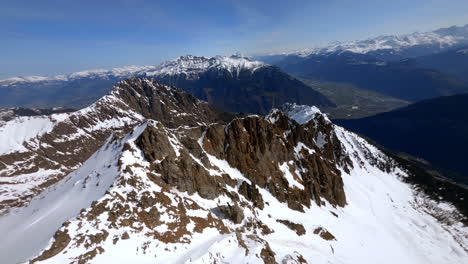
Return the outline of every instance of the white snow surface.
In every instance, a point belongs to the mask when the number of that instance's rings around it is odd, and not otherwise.
[[[135,139],[145,128],[146,124],[135,128],[134,132],[121,141],[107,142],[78,169],[53,186],[36,198],[26,207],[0,217],[0,254],[2,263],[17,263],[25,261],[32,256],[36,255],[47,245],[57,229],[66,221],[76,215],[83,208],[89,207],[92,201],[99,199],[109,188],[118,174],[117,161],[121,154],[122,148],[124,143]]]
[[[299,105],[295,103],[285,103],[281,108],[281,110],[291,118],[300,124],[304,124],[308,122],[313,119],[317,115],[321,115],[325,117],[327,121],[329,121],[328,117],[319,110],[316,106],[300,105]]]
[[[383,171],[366,158],[370,155],[382,163],[388,159],[383,153],[360,137],[334,125],[334,131],[354,165],[350,172],[341,171],[347,202],[345,207],[335,207],[327,203],[322,206],[313,205],[302,212],[290,209],[286,203],[281,203],[266,189],[259,188],[265,204],[264,210],[244,208],[245,219],[252,217],[258,219],[275,232],[260,236],[276,254],[275,258],[280,263],[291,263],[300,254],[310,263],[327,263],[350,264],[358,263],[405,264],[457,264],[468,263],[468,253],[462,246],[467,247],[466,237],[468,229],[460,224],[447,225],[439,222],[419,205],[418,201],[425,198],[420,196],[407,184],[401,181],[407,174],[397,167],[390,172]],[[248,263],[264,263],[258,256],[264,246],[261,240],[249,239],[248,233],[240,235],[249,248],[248,254],[240,245],[235,233],[221,234],[216,228],[205,228],[202,233],[193,233],[190,237],[190,243],[165,243],[144,235],[145,228],[135,233],[136,228],[107,229],[105,217],[100,218],[98,228],[74,218],[81,208],[87,208],[93,200],[104,199],[104,191],[116,192],[123,196],[133,190],[128,186],[111,186],[117,174],[116,162],[120,157],[124,165],[141,164],[134,167],[134,175],[138,176],[144,187],[137,191],[137,195],[149,191],[161,192],[162,188],[148,179],[146,172],[149,164],[139,151],[122,151],[121,144],[128,141],[134,147],[133,141],[145,126],[140,126],[131,136],[127,136],[122,143],[108,143],[92,156],[82,167],[23,209],[15,213],[0,217],[0,254],[7,264],[25,260],[36,255],[49,244],[53,233],[65,220],[70,219],[70,236],[74,237],[74,230],[93,234],[107,230],[109,238],[100,245],[106,250],[98,255],[90,263]],[[165,193],[176,205],[180,197],[187,198],[199,205],[201,209],[187,211],[189,215],[205,216],[214,208],[231,200],[225,195],[212,200],[205,199],[196,194],[190,195],[173,190]],[[239,183],[243,181],[251,182],[238,170],[231,167],[227,161],[208,155],[212,167],[208,170],[214,178],[226,173]],[[86,252],[83,248],[71,246],[68,251],[63,251],[42,263],[68,263],[75,257]],[[280,219],[302,224],[307,232],[300,237],[292,230],[276,221]],[[324,240],[313,232],[319,227],[329,231],[337,240]],[[300,188],[301,184],[294,179],[286,164],[277,164],[282,166],[290,184]],[[166,129],[174,149],[180,145],[175,130]],[[436,209],[451,213],[456,210],[450,204],[438,204]],[[168,223],[177,217],[162,210],[160,218]],[[111,237],[120,236],[127,231],[130,238],[113,243]],[[159,233],[168,229],[166,224],[155,227]],[[225,225],[234,228],[235,224],[224,218]],[[457,241],[454,236],[461,233],[462,240]],[[297,152],[305,147],[298,143]],[[229,189],[236,193],[238,185]],[[250,203],[241,196],[242,202]],[[203,136],[199,140],[200,146],[203,141]]]
[[[0,145],[0,155],[1,155],[13,152],[23,152],[28,150],[23,145],[24,142],[51,131],[57,121],[60,121],[69,114],[54,114],[49,116],[20,116],[4,123],[0,124]]]

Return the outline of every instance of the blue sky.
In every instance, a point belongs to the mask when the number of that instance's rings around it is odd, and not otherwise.
[[[468,0],[302,0],[253,0],[201,1],[96,0],[92,1],[86,0],[0,0],[0,78],[15,76],[63,74],[79,70],[116,67],[127,65],[154,65],[164,60],[187,54],[202,55],[231,54],[237,52],[249,54],[289,50],[322,45],[332,41],[342,41],[367,38],[378,35],[408,33],[415,31],[424,31],[452,25],[468,24]]]

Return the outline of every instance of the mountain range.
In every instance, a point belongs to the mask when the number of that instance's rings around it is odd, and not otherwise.
[[[318,108],[305,105],[284,104],[264,115],[234,115],[220,112],[207,103],[179,89],[148,78],[131,78],[117,83],[109,93],[91,105],[78,111],[29,116],[7,111],[2,116],[0,135],[2,142],[10,142],[0,151],[0,233],[0,254],[4,263],[107,263],[111,262],[166,263],[462,263],[467,261],[468,209],[463,201],[468,195],[466,189],[397,159],[355,134],[332,123]]]
[[[468,24],[463,26],[453,26],[426,32],[415,32],[410,34],[400,35],[386,35],[362,40],[358,40],[346,42],[335,42],[323,47],[313,48],[307,48],[296,51],[270,54],[256,57],[262,61],[274,64],[288,56],[307,57],[311,55],[322,55],[336,53],[349,52],[359,54],[366,54],[381,60],[388,61],[421,56],[428,55],[462,47],[468,45]]]
[[[76,108],[81,108],[88,105],[110,91],[114,83],[132,76],[141,77],[150,77],[169,85],[174,85],[194,95],[198,98],[209,102],[221,110],[233,112],[243,112],[266,114],[273,107],[288,102],[322,106],[335,106],[332,102],[327,98],[276,67],[238,56],[218,56],[214,57],[188,56],[182,56],[176,59],[165,62],[157,66],[146,66],[140,67],[134,66],[109,70],[96,70],[73,73],[66,76],[44,77],[24,77],[12,78],[0,81],[0,106],[7,107],[53,107],[62,106]]]
[[[440,29],[429,32],[396,36],[382,36],[365,40],[331,44],[325,47],[305,50],[290,53],[255,56],[256,59],[279,66],[280,68],[294,76],[315,81],[350,84],[362,89],[368,90],[398,99],[412,102],[442,96],[464,93],[468,93],[468,83],[465,70],[466,62],[466,47],[468,47],[468,25]]]
[[[39,108],[62,107],[79,109],[89,105],[111,90],[113,83],[133,76],[154,78],[164,83],[178,87],[224,111],[266,114],[272,108],[287,102],[311,105],[316,105],[329,111],[335,117],[345,117],[354,118],[394,109],[407,103],[431,98],[468,92],[468,83],[465,70],[468,41],[468,25],[440,29],[429,32],[390,36],[382,36],[365,40],[342,43],[333,43],[325,47],[265,56],[256,56],[251,59],[237,55],[208,57],[187,55],[153,66],[133,66],[103,70],[92,70],[51,77],[38,76],[26,77],[15,77],[0,81],[0,107],[18,107]],[[323,83],[314,87],[331,87],[327,83],[356,88],[352,93],[337,93],[322,89],[309,89],[308,81]],[[337,103],[347,101],[350,95],[356,103],[362,95],[373,99],[367,103],[349,105]],[[385,107],[376,107],[373,101],[386,101]],[[354,108],[365,109],[357,114],[352,114]],[[372,91],[371,97],[364,91]]]

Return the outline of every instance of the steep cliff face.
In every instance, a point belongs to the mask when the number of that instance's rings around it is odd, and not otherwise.
[[[141,113],[142,121],[132,126],[126,135],[110,138],[92,155],[76,169],[24,207],[0,217],[0,233],[5,234],[0,240],[0,254],[8,264],[29,260],[35,263],[107,263],[111,262],[164,263],[444,263],[462,263],[468,259],[466,242],[467,228],[461,223],[462,215],[449,203],[436,203],[403,181],[409,174],[400,165],[360,137],[334,125],[317,108],[304,108],[306,112],[298,111],[295,105],[272,111],[265,117],[252,115],[227,122],[212,122],[208,114],[205,119],[182,120],[180,125],[175,120],[155,121],[154,110],[176,101],[188,106],[176,108],[198,116],[206,110],[202,103],[186,104],[188,99],[178,99],[176,89],[143,80],[129,80],[118,93],[125,98],[125,105]],[[162,102],[151,99],[151,95],[138,100],[146,84],[170,98]],[[453,221],[440,221],[441,215]],[[20,241],[29,241],[19,249]]]
[[[317,120],[317,124],[312,122],[305,125],[300,125],[286,116],[282,112],[274,111],[268,115],[266,119],[255,116],[234,120],[226,126],[210,126],[204,135],[203,145],[207,152],[226,161],[233,167],[237,169],[258,187],[268,189],[280,202],[286,202],[290,208],[303,212],[303,206],[310,207],[312,200],[319,206],[323,198],[333,205],[344,206],[346,202],[340,170],[338,168],[342,166],[347,170],[350,165],[349,159],[344,157],[343,148],[333,131],[331,124],[326,124],[323,118]],[[315,142],[319,137],[322,142],[321,146]]]

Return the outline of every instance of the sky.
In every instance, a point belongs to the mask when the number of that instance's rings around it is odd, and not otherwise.
[[[325,45],[330,42],[363,39],[380,35],[410,33],[416,31],[426,31],[448,26],[468,24],[468,0],[287,0],[194,0],[190,1],[178,0],[165,1],[149,0],[0,0],[0,79],[17,76],[65,74],[81,70],[116,67],[130,65],[156,65],[165,60],[188,54],[209,56],[239,53],[249,55],[288,51]]]

